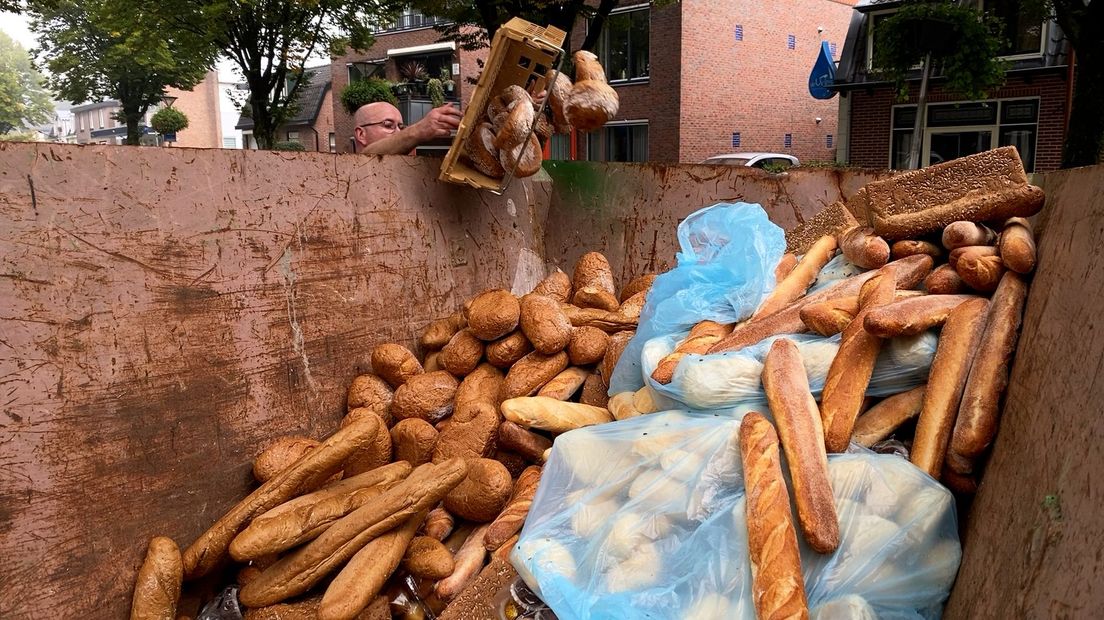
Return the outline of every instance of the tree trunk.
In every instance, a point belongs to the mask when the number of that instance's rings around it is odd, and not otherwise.
[[[594,48],[597,43],[609,14],[616,5],[616,0],[601,0],[595,15],[590,24],[585,38],[580,47],[580,49],[594,52]]]
[[[124,105],[123,111],[126,124],[127,132],[126,138],[124,144],[129,145],[139,145],[142,136],[141,123],[144,112],[137,107]]]
[[[274,126],[270,112],[267,98],[253,95],[250,100],[250,104],[253,123],[253,136],[257,143],[258,149],[269,150],[274,146],[277,127]],[[251,86],[251,93],[262,93],[261,86],[255,87]]]
[[[928,83],[931,72],[931,53],[925,56],[922,69],[922,76],[913,131],[908,165],[908,169],[919,169],[920,165],[926,116],[926,104]]]
[[[1066,168],[1098,164],[1104,144],[1104,51],[1086,46],[1082,46],[1086,49],[1078,49],[1076,59],[1076,80],[1068,129],[1064,146],[1062,167]]]

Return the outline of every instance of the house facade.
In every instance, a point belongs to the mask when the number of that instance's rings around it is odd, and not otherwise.
[[[276,134],[276,142],[299,142],[307,151],[322,152],[337,152],[337,144],[334,131],[333,112],[333,92],[330,65],[304,68],[304,79],[308,80],[299,89],[295,114],[278,128]],[[234,128],[242,132],[243,148],[256,149],[258,145],[253,135],[253,120],[247,116],[241,114]]]
[[[1073,83],[1073,72],[1069,60],[1069,46],[1055,22],[1029,20],[1022,14],[1017,0],[974,0],[979,10],[994,13],[1005,21],[1007,44],[1001,56],[1009,63],[1004,85],[982,100],[966,101],[945,89],[945,80],[936,72],[930,81],[920,163],[924,166],[1006,145],[1016,146],[1028,171],[1045,172],[1059,168]],[[840,140],[838,161],[856,166],[899,169],[907,167],[917,110],[920,70],[915,71],[906,100],[899,100],[892,85],[879,78],[872,63],[878,22],[893,14],[903,4],[899,0],[865,1],[855,7],[834,86],[839,93]]]
[[[106,100],[71,107],[73,134],[73,142],[80,144],[124,144],[127,134],[126,123],[116,120],[116,114],[121,112],[121,104],[115,100]],[[143,119],[139,130],[143,132],[143,144],[156,144],[156,137],[151,134],[152,130],[149,126],[150,120],[155,110],[151,109]]]
[[[623,0],[608,18],[595,48],[620,99],[620,113],[598,133],[554,137],[551,147],[552,157],[617,161],[698,162],[710,156],[741,151],[766,151],[792,154],[803,160],[834,160],[837,103],[813,99],[808,93],[808,77],[824,40],[841,50],[854,4],[853,0],[791,0],[785,3],[764,3],[752,0],[687,0],[657,9],[648,2]],[[436,20],[409,11],[394,28],[378,33],[375,46],[365,54],[348,54],[334,61],[334,92],[339,94],[349,80],[375,73],[396,81],[404,58],[436,55],[451,60],[457,99],[463,107],[472,91],[468,78],[476,78],[487,51],[467,52],[439,40],[440,36],[432,27]],[[335,128],[342,152],[351,152],[352,120],[335,99]],[[571,34],[571,49],[579,49],[586,38],[588,23],[580,22]]]

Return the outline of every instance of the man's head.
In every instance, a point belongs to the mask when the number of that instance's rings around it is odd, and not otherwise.
[[[390,103],[384,102],[374,102],[359,107],[354,116],[355,129],[354,133],[356,142],[359,150],[377,141],[389,136],[403,128],[403,123],[400,111]]]

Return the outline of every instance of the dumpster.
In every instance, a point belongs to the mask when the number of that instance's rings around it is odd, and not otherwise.
[[[0,284],[0,372],[6,387],[0,426],[0,618],[124,617],[148,540],[162,534],[187,545],[252,489],[251,460],[269,440],[282,435],[326,436],[338,426],[349,381],[369,368],[371,347],[384,341],[413,346],[422,329],[488,287],[526,293],[553,267],[568,269],[588,250],[604,251],[620,286],[635,274],[672,267],[677,223],[703,205],[736,201],[760,203],[774,223],[789,230],[887,172],[855,170],[793,170],[782,176],[741,168],[548,162],[543,174],[513,183],[501,197],[438,183],[435,163],[414,158],[3,143],[0,147],[3,262]],[[1104,356],[1094,312],[1104,281],[1095,268],[1104,212],[1104,167],[1049,173],[1040,182],[1049,197],[1039,223],[1039,268],[1034,277],[998,437],[983,484],[964,521],[964,559],[946,612],[948,617],[1089,617],[1104,606],[1104,589],[1096,586],[1102,528],[1094,512],[1103,503],[1089,477],[1101,460],[1097,370]],[[212,580],[190,587],[180,609],[189,613],[220,584]]]

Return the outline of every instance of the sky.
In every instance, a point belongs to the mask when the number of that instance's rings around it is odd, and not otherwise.
[[[25,48],[29,50],[34,47],[37,43],[35,35],[29,30],[29,19],[25,16],[4,12],[0,12],[0,30],[7,34]]]

